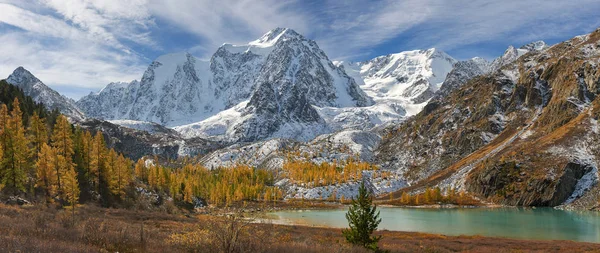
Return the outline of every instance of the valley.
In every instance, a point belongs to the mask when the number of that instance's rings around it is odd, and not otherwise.
[[[345,227],[345,209],[365,188],[385,219],[376,233],[384,236],[381,247],[399,252],[447,252],[464,251],[491,252],[503,244],[507,251],[597,251],[600,240],[596,222],[600,205],[599,165],[600,161],[600,29],[551,45],[539,40],[517,48],[509,46],[502,55],[490,61],[477,57],[460,61],[436,48],[398,52],[360,62],[332,61],[316,42],[289,28],[276,28],[245,44],[223,44],[206,60],[187,52],[167,54],[153,60],[138,80],[112,83],[75,101],[53,90],[24,67],[17,67],[0,85],[0,201],[0,219],[11,225],[0,225],[0,251],[35,251],[48,244],[52,251],[90,251],[163,252],[169,250],[197,252],[219,244],[206,238],[222,238],[210,231],[239,226],[249,251],[272,252],[323,252],[334,241],[336,247],[353,253],[364,250],[344,244],[339,228]],[[106,238],[93,237],[97,225],[108,234]],[[71,244],[52,235],[59,232],[70,236]],[[39,220],[54,220],[47,224]]]
[[[185,53],[161,56],[152,63],[139,81],[109,84],[99,92],[90,94],[76,102],[57,99],[47,86],[22,67],[18,69],[6,80],[36,99],[62,111],[76,124],[93,132],[100,130],[109,136],[108,144],[133,159],[156,160],[173,160],[193,158],[201,166],[211,169],[242,164],[275,172],[284,199],[351,199],[358,181],[366,181],[379,199],[398,203],[401,193],[420,194],[427,188],[469,192],[483,203],[505,204],[523,206],[553,206],[566,205],[571,208],[597,209],[598,202],[594,200],[598,186],[595,119],[599,79],[594,69],[598,58],[598,31],[551,46],[539,41],[517,48],[510,46],[503,55],[492,61],[476,58],[460,62],[438,49],[408,51],[379,57],[363,62],[331,62],[315,42],[290,29],[278,28],[245,45],[223,44],[207,62]],[[484,190],[479,185],[498,185],[503,178],[493,178],[484,183],[472,183],[483,178],[478,175],[500,160],[512,159],[518,166],[533,159],[513,150],[544,141],[548,150],[563,150],[535,154],[539,159],[549,154],[562,162],[590,168],[575,174],[560,196],[547,192],[549,200],[518,200],[520,193],[512,188]],[[368,172],[345,182],[296,182],[287,177],[283,167],[296,160],[315,165],[337,162],[354,159],[376,166],[382,173]],[[573,125],[580,133],[562,137],[564,144],[559,144],[555,132]],[[534,183],[527,172],[520,172],[519,182]],[[547,176],[563,173],[561,168],[547,168]],[[582,142],[585,148],[572,153],[568,147]],[[587,127],[573,121],[592,123]],[[547,182],[553,185],[559,182],[550,178]],[[512,197],[501,196],[509,190]],[[591,138],[591,143],[578,138]],[[578,78],[571,79],[571,70]],[[79,111],[87,116],[83,120]],[[526,166],[536,166],[535,161]]]

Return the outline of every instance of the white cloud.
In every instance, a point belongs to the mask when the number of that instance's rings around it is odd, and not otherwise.
[[[203,39],[202,48],[206,49],[205,54],[212,54],[217,47],[226,42],[231,43],[244,43],[257,38],[268,31],[276,27],[285,27],[292,28],[300,32],[305,33],[309,31],[308,21],[309,17],[303,15],[296,9],[291,8],[295,3],[291,1],[265,0],[261,1],[243,0],[223,0],[219,1],[205,0],[150,0],[148,7],[149,11],[155,16],[198,36]]]
[[[85,34],[59,20],[49,16],[40,15],[35,13],[15,6],[10,4],[0,3],[0,11],[1,9],[0,22],[8,24],[23,29],[41,36],[47,36],[68,39],[79,39],[86,36]]]
[[[125,81],[140,77],[152,57],[143,55],[146,51],[170,53],[174,50],[194,44],[188,41],[182,43],[176,38],[163,37],[162,30],[176,30],[174,34],[190,34],[198,38],[198,44],[187,50],[207,59],[222,43],[245,43],[276,27],[288,27],[316,40],[332,59],[362,59],[373,55],[373,49],[386,42],[386,53],[419,48],[434,47],[449,50],[483,42],[498,41],[516,45],[539,39],[567,38],[578,33],[588,32],[600,25],[597,14],[600,10],[598,0],[563,1],[555,0],[508,0],[504,1],[486,0],[471,1],[463,0],[387,0],[373,1],[351,0],[344,1],[334,0],[313,1],[293,0],[282,1],[272,0],[255,1],[251,0],[101,0],[0,0],[0,22],[13,26],[0,33],[3,43],[0,47],[0,76],[6,76],[20,64],[26,67],[48,84],[58,87],[84,87],[97,90],[110,81]],[[401,46],[389,45],[397,41]]]
[[[457,0],[453,1],[440,1],[432,6],[434,14],[426,21],[431,30],[417,32],[411,41],[414,45],[429,43],[447,50],[476,43],[498,40],[509,40],[515,43],[527,43],[535,40],[544,39],[563,38],[572,33],[591,32],[598,24],[598,20],[583,18],[597,16],[600,6],[598,0],[558,1],[554,0],[534,0],[478,1]]]
[[[425,0],[415,0],[399,1],[391,0],[366,2],[362,1],[338,1],[330,0],[325,3],[325,7],[322,11],[324,17],[330,16],[335,18],[331,24],[323,27],[323,31],[316,35],[318,40],[321,43],[323,48],[335,58],[354,58],[354,56],[362,54],[369,54],[368,49],[380,44],[425,21],[434,14],[429,6],[429,1]],[[319,22],[326,23],[326,19]],[[345,45],[340,48],[340,44]]]
[[[143,68],[141,57],[122,44],[116,37],[107,33],[97,32],[97,29],[84,29],[70,24],[54,16],[48,15],[43,15],[6,3],[0,3],[0,23],[6,23],[22,30],[11,29],[0,35],[1,46],[0,55],[0,75],[5,78],[18,66],[23,66],[31,71],[43,81],[54,88],[77,87],[92,90],[99,89],[109,82],[117,80],[133,80],[141,75]],[[97,27],[101,21],[85,21],[89,23],[88,27]]]
[[[153,22],[146,8],[147,1],[143,0],[120,1],[116,0],[105,0],[101,1],[85,0],[43,0],[42,2],[47,6],[53,9],[67,21],[71,22],[77,27],[96,38],[98,42],[107,44],[116,48],[128,51],[127,47],[120,42],[120,39],[127,39],[140,44],[155,45],[154,41],[150,39],[149,35],[145,31]]]
[[[71,86],[95,90],[115,80],[133,80],[139,78],[144,69],[141,65],[137,64],[137,60],[103,48],[93,44],[83,44],[76,42],[65,42],[52,45],[44,44],[31,39],[29,34],[21,31],[7,34],[0,35],[0,41],[2,41],[2,50],[0,50],[0,72],[3,76],[7,76],[18,66],[23,66],[51,87],[64,89]]]

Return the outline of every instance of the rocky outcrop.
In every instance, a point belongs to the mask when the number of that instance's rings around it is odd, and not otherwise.
[[[561,168],[560,167],[552,168],[551,174],[543,175],[532,175],[532,169],[514,161],[509,162],[499,162],[476,171],[470,175],[468,186],[469,191],[493,200],[502,204],[518,206],[548,206],[553,207],[563,204],[574,192],[577,184],[581,178],[592,170],[591,166],[573,162],[569,162]]]
[[[142,157],[155,155],[167,159],[176,159],[182,155],[191,156],[202,155],[228,145],[224,143],[213,142],[199,138],[188,139],[184,139],[175,132],[171,131],[156,132],[152,134],[148,132],[119,126],[106,121],[90,119],[76,123],[81,127],[94,133],[97,131],[102,131],[108,147],[113,148],[117,151],[130,158],[136,160]]]

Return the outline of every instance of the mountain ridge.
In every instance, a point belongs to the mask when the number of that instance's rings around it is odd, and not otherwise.
[[[13,71],[6,79],[7,82],[22,89],[25,94],[33,98],[35,102],[44,104],[46,106],[50,109],[57,109],[70,118],[75,121],[79,121],[85,119],[84,113],[81,112],[73,100],[64,96],[47,86],[30,72],[21,66]]]

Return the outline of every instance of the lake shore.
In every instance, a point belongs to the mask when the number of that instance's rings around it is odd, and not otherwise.
[[[600,231],[596,228],[600,227],[600,214],[592,211],[567,211],[549,208],[491,207],[466,207],[448,206],[431,208],[423,207],[399,207],[379,206],[381,222],[379,228],[383,230],[398,231],[409,231],[434,234],[443,234],[449,236],[468,235],[472,236],[501,237],[522,240],[570,240],[583,242],[600,243]],[[271,212],[262,217],[258,217],[261,221],[284,225],[298,225],[325,228],[343,228],[347,226],[347,222],[345,218],[346,209],[339,209],[313,210],[287,210]]]
[[[191,232],[211,228],[207,225],[222,222],[221,217],[215,214],[166,213],[135,210],[101,208],[91,205],[78,206],[74,220],[69,210],[61,210],[39,206],[9,206],[0,204],[0,252],[161,252],[187,252],[191,249],[172,240],[178,235],[187,235]],[[375,233],[383,237],[379,244],[381,248],[394,252],[560,252],[600,252],[600,244],[564,241],[524,240],[477,236],[447,236],[438,234],[381,230]],[[251,223],[244,227],[244,238],[255,245],[255,252],[330,252],[334,251],[351,252],[367,252],[346,243],[339,228],[331,228],[265,223]],[[200,252],[206,251],[203,240],[211,238],[211,234],[200,233],[190,238]]]

